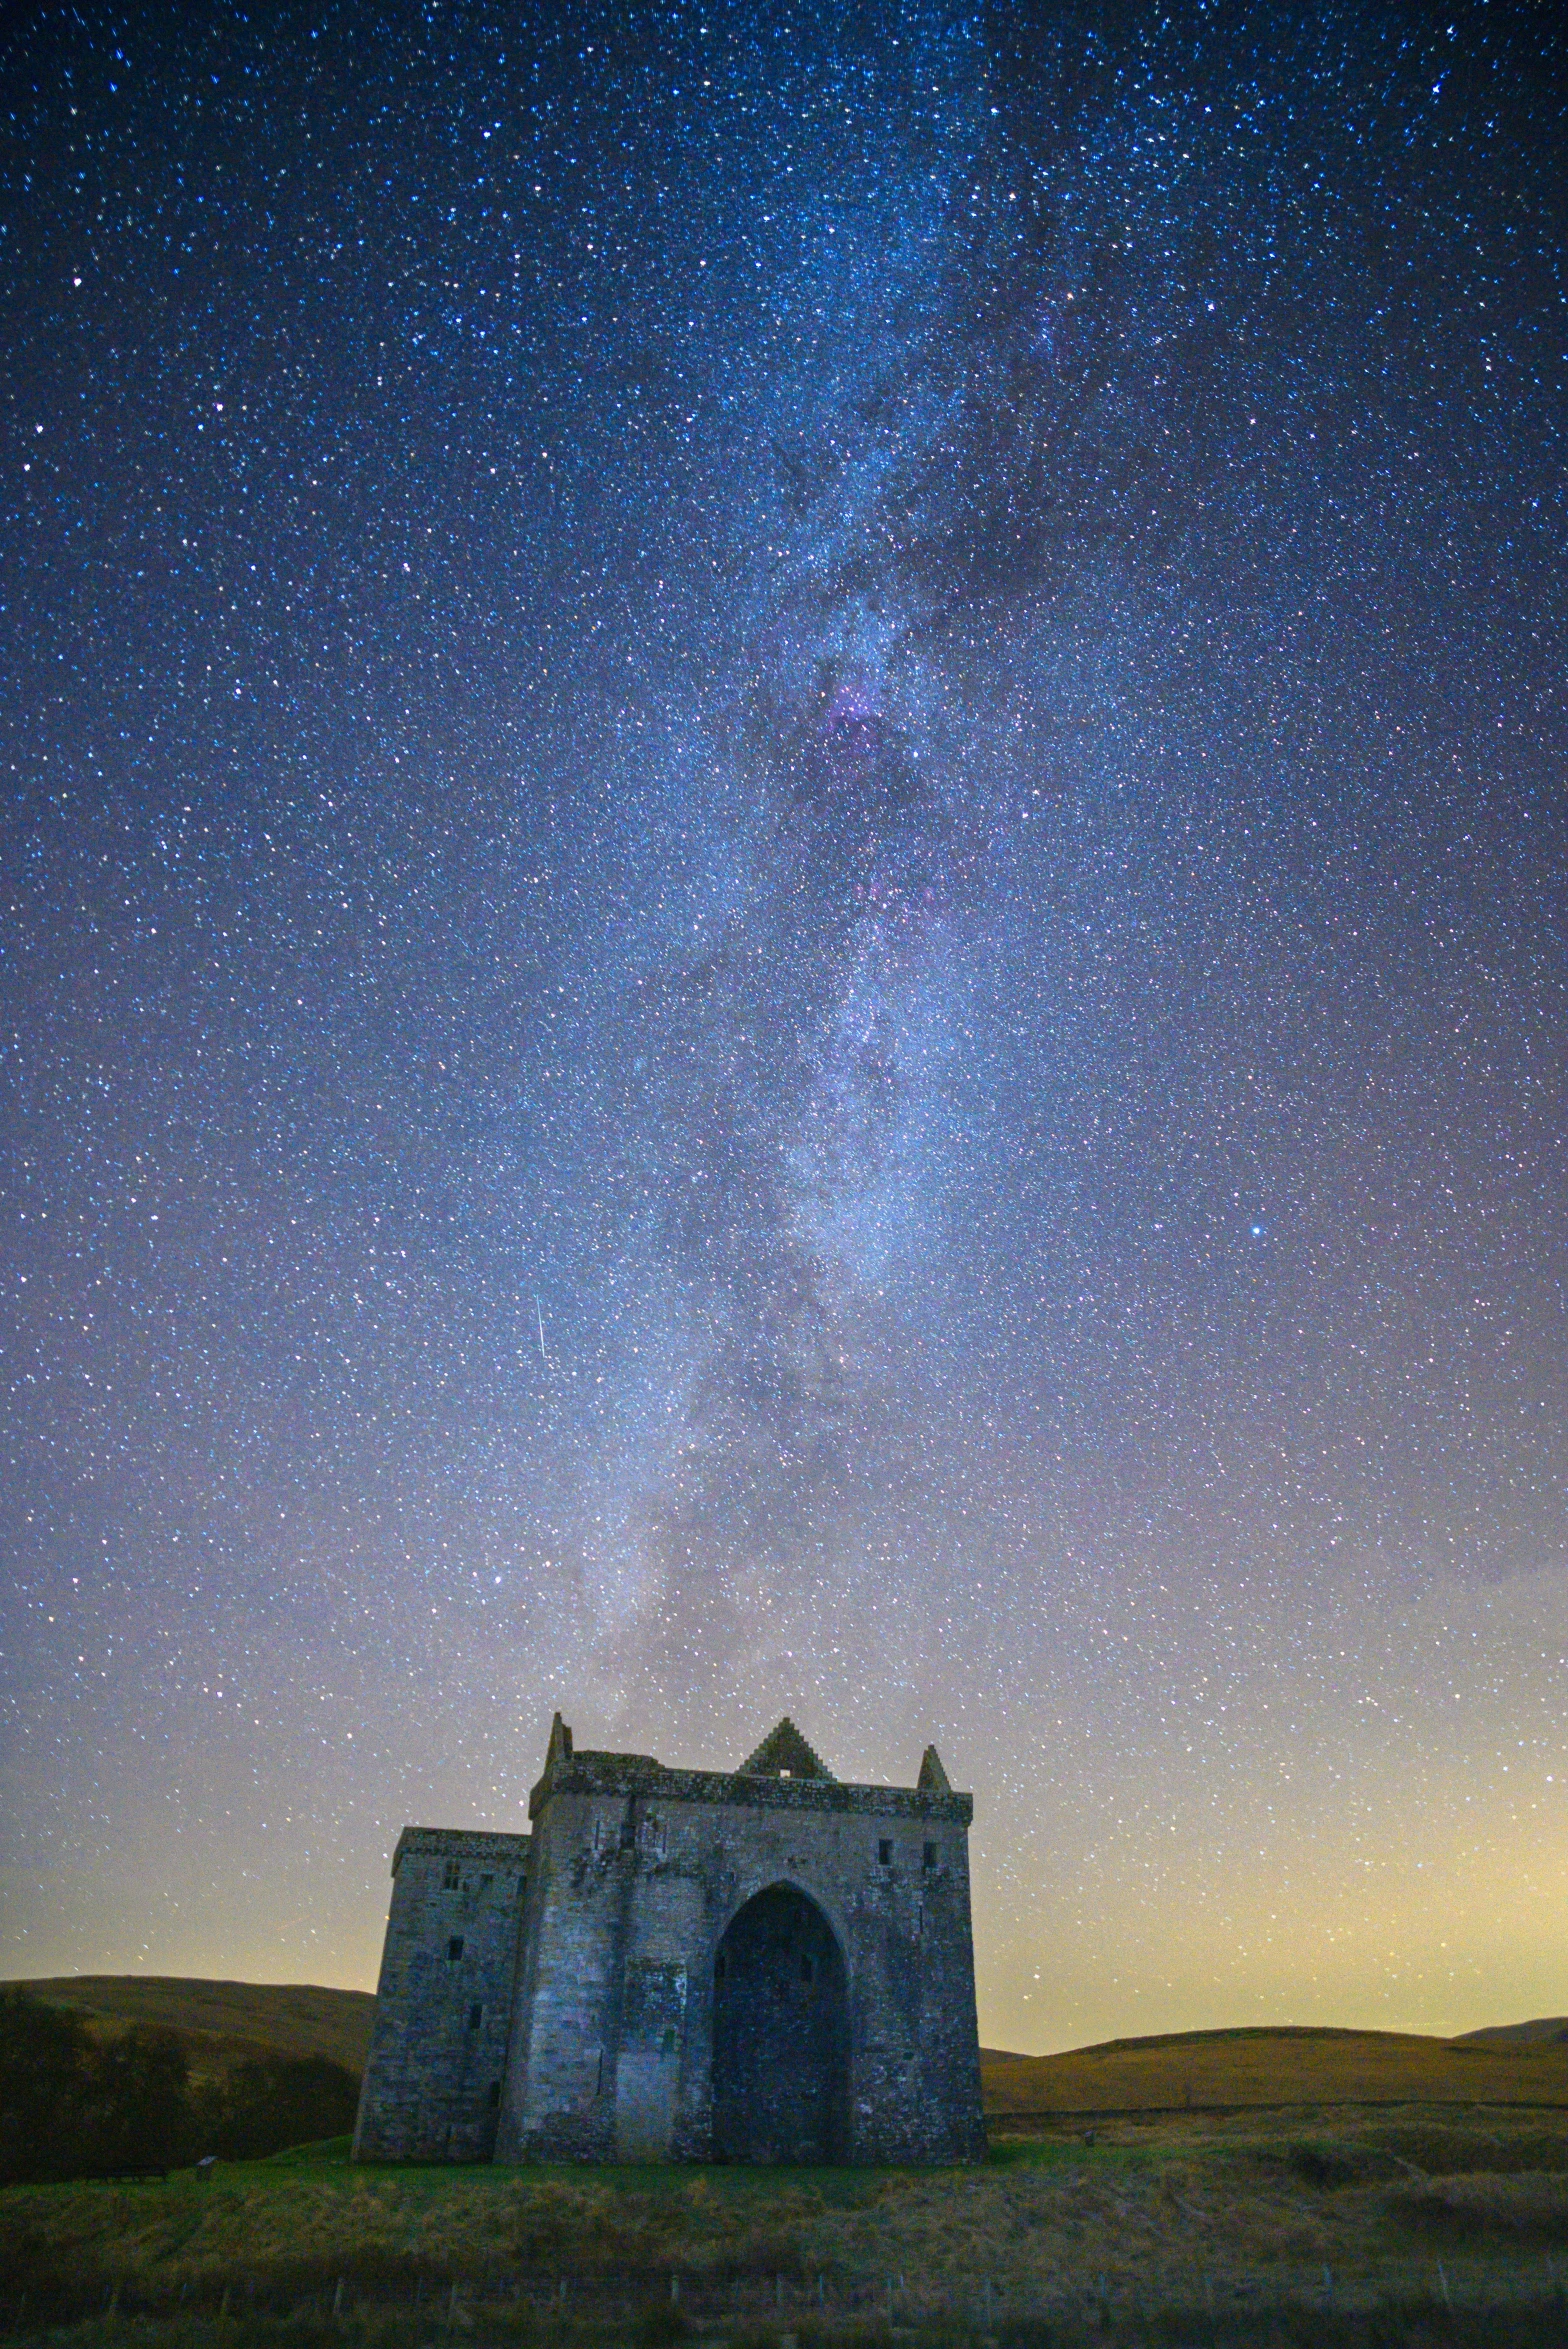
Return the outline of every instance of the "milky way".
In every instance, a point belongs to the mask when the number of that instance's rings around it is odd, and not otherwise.
[[[789,1710],[840,1775],[909,1780],[928,1737],[974,1793],[983,2036],[1010,2045],[1259,2017],[1453,2028],[1561,2007],[1565,1501],[1564,110],[1546,26],[1531,11],[889,10],[837,27],[781,7],[517,19],[435,7],[194,20],[88,11],[24,27],[5,54],[5,780],[4,1965],[370,1980],[390,1847],[404,1820],[514,1826],[557,1704],[584,1740],[722,1763]]]

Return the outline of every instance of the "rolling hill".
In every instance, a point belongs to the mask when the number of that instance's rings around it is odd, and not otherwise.
[[[1250,2027],[1118,2040],[1036,2059],[987,2050],[981,2056],[987,2113],[995,2118],[1030,2114],[1192,2110],[1298,2104],[1494,2103],[1568,2106],[1568,2042],[1520,2036],[1526,2025],[1448,2039],[1390,2032],[1304,2027]]]
[[[1481,2045],[1490,2047],[1524,2049],[1551,2044],[1568,2045],[1568,2017],[1537,2018],[1514,2025],[1485,2027],[1462,2035],[1453,2043],[1460,2046]]]
[[[113,2032],[137,2025],[173,2029],[186,2043],[195,2073],[225,2072],[233,2063],[258,2054],[327,2057],[358,2074],[364,2070],[375,2003],[373,1993],[305,1985],[280,1986],[169,1977],[86,1975],[35,1979],[15,1985],[52,2004],[79,2011],[96,2030]]]

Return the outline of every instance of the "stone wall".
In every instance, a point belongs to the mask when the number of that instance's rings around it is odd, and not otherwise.
[[[846,2154],[853,2161],[949,2161],[984,2153],[970,1925],[967,1831],[973,1805],[939,1776],[915,1789],[844,1786],[827,1778],[670,1771],[646,1757],[574,1753],[560,1728],[531,1807],[534,1829],[513,2042],[495,2158],[713,2158],[714,1967],[722,1936],[744,1905],[771,1886],[792,1886],[819,1910],[843,1959],[847,1988]]]
[[[973,1803],[951,1789],[931,1748],[914,1788],[851,1786],[835,1781],[788,1721],[736,1772],[671,1771],[648,1756],[579,1753],[557,1716],[543,1776],[530,1797],[531,1838],[408,1828],[400,1842],[374,2031],[354,2147],[357,2159],[806,2160],[947,2163],[984,2154],[966,1844]]]
[[[509,2043],[529,1845],[528,1837],[412,1827],[405,1829],[392,1862],[393,1888],[372,2036],[353,2147],[354,2158],[483,2161],[492,2157]]]

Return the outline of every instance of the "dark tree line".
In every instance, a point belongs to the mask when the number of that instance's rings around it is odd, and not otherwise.
[[[360,2083],[350,2071],[324,2057],[259,2056],[240,2061],[222,2080],[192,2082],[184,2043],[173,2031],[141,2027],[99,2039],[75,2012],[46,2004],[20,1989],[0,1989],[0,2184],[167,2170],[212,2154],[228,2159],[251,2159],[348,2131],[355,2117]]]

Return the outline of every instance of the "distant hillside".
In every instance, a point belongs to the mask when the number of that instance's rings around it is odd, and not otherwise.
[[[1502,2049],[1528,2050],[1551,2044],[1568,2044],[1568,2017],[1551,2017],[1505,2026],[1486,2027],[1460,2036],[1453,2044],[1460,2046],[1482,2045]]]
[[[97,2028],[113,2030],[140,2024],[175,2029],[186,2042],[197,2073],[225,2072],[235,2062],[260,2053],[292,2056],[324,2055],[360,2075],[366,2060],[375,2001],[371,1993],[303,1985],[259,1985],[227,1981],[129,1975],[42,1978],[16,1985],[53,2004],[78,2010]]]
[[[1568,2045],[1543,2024],[1488,2029],[1451,2040],[1408,2034],[1307,2027],[1250,2027],[1121,2040],[1041,2058],[982,2051],[985,2109],[996,2118],[1033,2113],[1152,2110],[1301,2103],[1494,2103],[1568,2106]]]

